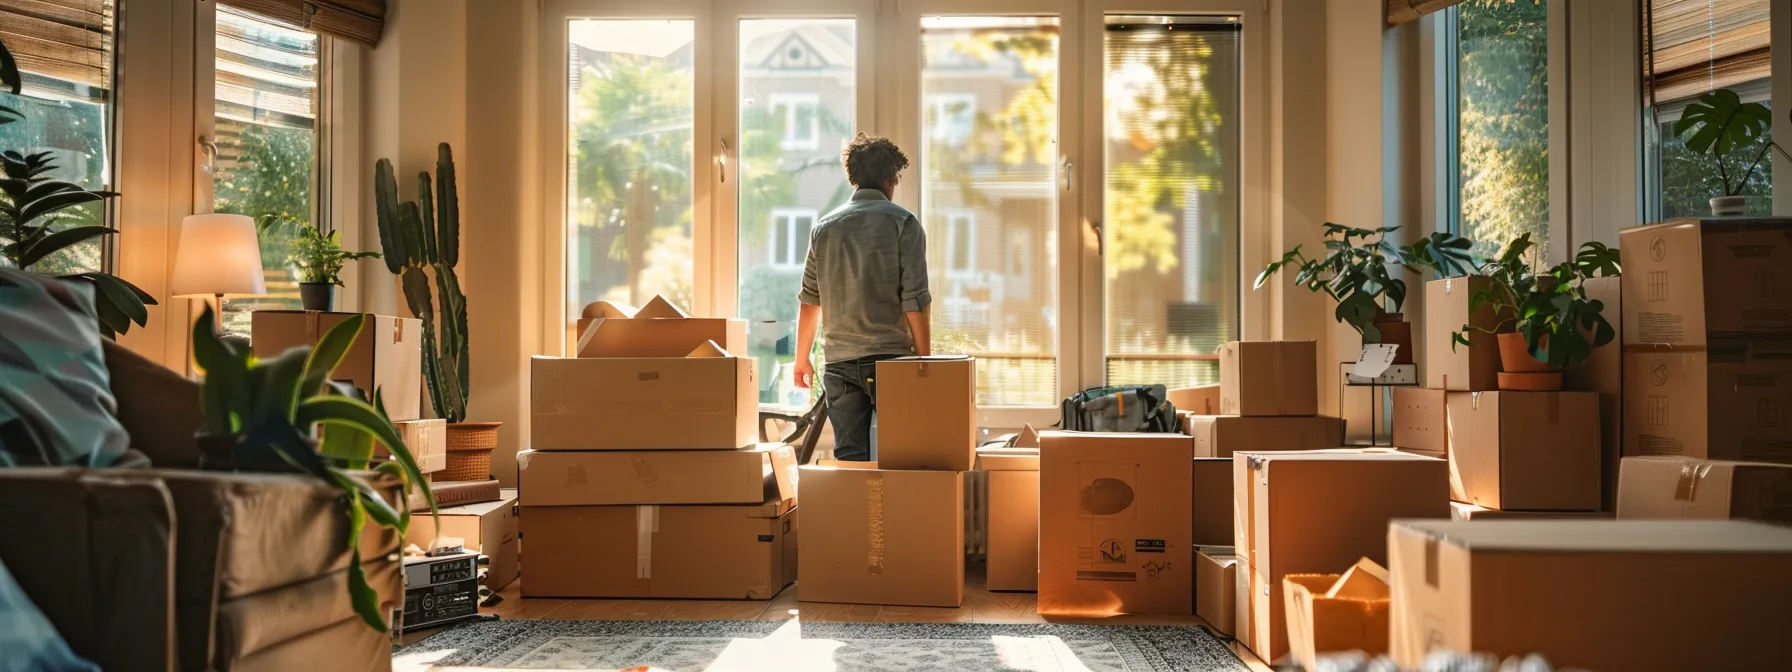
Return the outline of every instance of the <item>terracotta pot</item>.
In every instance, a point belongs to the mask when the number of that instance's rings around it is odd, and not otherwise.
[[[1410,322],[1404,321],[1402,313],[1381,313],[1374,319],[1374,326],[1381,333],[1377,343],[1398,345],[1395,358],[1392,363],[1396,365],[1414,364],[1412,332]]]
[[[1559,372],[1522,373],[1500,372],[1498,376],[1498,389],[1509,391],[1556,391],[1561,389],[1563,384],[1563,374]]]
[[[447,449],[445,470],[433,475],[435,481],[482,481],[491,478],[492,451],[498,446],[498,430],[502,423],[496,422],[464,422],[448,424],[446,438]]]
[[[1746,214],[1746,202],[1743,196],[1722,196],[1709,199],[1709,203],[1713,216],[1733,216]]]
[[[1503,372],[1516,373],[1558,373],[1546,363],[1532,356],[1523,334],[1512,332],[1496,334]],[[1546,341],[1542,347],[1548,347]]]

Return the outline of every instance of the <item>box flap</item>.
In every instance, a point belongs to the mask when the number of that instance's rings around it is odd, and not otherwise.
[[[911,356],[901,357],[885,361],[914,362],[943,361],[961,361],[975,359],[970,355],[943,354],[941,355]]]
[[[1382,601],[1390,599],[1387,569],[1367,558],[1362,558],[1356,564],[1325,591],[1324,596],[1328,598],[1337,598]]]
[[[712,340],[707,341],[690,352],[686,358],[726,358],[732,356],[726,350]]]
[[[838,469],[861,470],[874,470],[878,468],[877,461],[843,461],[828,459],[820,459],[813,465],[804,466],[799,469]]]
[[[1029,424],[1025,424],[1013,443],[1013,447],[1020,448],[1032,448],[1037,449],[1039,446],[1039,435],[1036,429]]]
[[[636,319],[679,319],[691,316],[662,296],[657,295],[633,315]]]
[[[1792,529],[1746,521],[1533,520],[1450,521],[1434,520],[1396,520],[1391,522],[1396,531],[1434,539],[1475,552],[1580,552],[1603,553],[1679,552],[1792,553]]]
[[[798,465],[795,449],[791,446],[783,444],[761,444],[755,449],[769,453],[769,463],[767,467],[771,469],[777,498],[781,503],[794,504],[797,498],[798,477]]]
[[[580,317],[591,319],[628,319],[634,317],[636,313],[636,308],[620,302],[602,301],[594,301],[584,307]]]
[[[981,470],[986,471],[1039,471],[1039,450],[1035,448],[1017,448],[995,447],[979,449],[977,453]]]

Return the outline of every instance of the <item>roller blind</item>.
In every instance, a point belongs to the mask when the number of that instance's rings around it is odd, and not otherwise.
[[[217,0],[221,4],[235,7],[309,31],[355,41],[371,47],[377,46],[381,36],[386,8],[386,0]]]
[[[1415,20],[1426,14],[1434,13],[1458,4],[1464,0],[1387,0],[1386,7],[1386,17],[1388,25],[1398,25]]]
[[[1652,105],[1693,98],[1715,89],[1726,88],[1768,77],[1771,71],[1770,0],[1643,0],[1644,93]]]
[[[113,51],[116,11],[113,2],[106,0],[0,0],[0,36],[14,55],[25,78],[25,94],[43,97],[66,98],[103,103],[111,86],[114,56]]]

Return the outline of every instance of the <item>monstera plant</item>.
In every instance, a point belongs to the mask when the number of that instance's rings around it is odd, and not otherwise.
[[[405,534],[410,521],[410,506],[387,501],[373,479],[387,475],[400,481],[404,495],[421,486],[433,516],[436,505],[414,458],[386,414],[377,388],[371,403],[357,398],[358,391],[345,383],[330,381],[331,373],[340,364],[362,330],[364,315],[355,315],[327,331],[315,346],[298,346],[268,360],[257,359],[250,350],[220,336],[214,327],[215,316],[209,304],[193,328],[194,360],[203,373],[202,402],[205,418],[200,437],[202,468],[213,470],[308,474],[341,491],[349,518],[348,549],[355,559],[349,563],[348,588],[354,610],[368,625],[384,633],[388,628],[378,602],[378,594],[367,582],[360,559],[359,541],[368,522]],[[395,459],[373,463],[373,443],[382,444]],[[320,441],[317,435],[319,426],[328,428]]]
[[[1767,157],[1769,150],[1777,150],[1790,161],[1792,156],[1771,139],[1772,112],[1767,105],[1759,102],[1744,102],[1737,93],[1729,89],[1716,89],[1705,94],[1686,106],[1681,117],[1673,126],[1673,133],[1681,138],[1685,147],[1696,155],[1709,155],[1723,185],[1723,193],[1709,200],[1713,215],[1739,215],[1745,212],[1745,203],[1741,193]]]
[[[1465,323],[1453,337],[1452,347],[1469,345],[1468,336],[1472,330],[1497,335],[1502,371],[1498,376],[1501,389],[1526,390],[1559,390],[1564,369],[1584,364],[1596,349],[1615,339],[1615,330],[1604,315],[1604,303],[1588,296],[1583,284],[1591,278],[1620,275],[1621,268],[1619,251],[1595,240],[1583,244],[1574,259],[1540,270],[1534,269],[1528,258],[1535,245],[1528,232],[1511,241],[1498,257],[1477,268],[1477,273],[1489,278],[1488,287],[1470,295],[1469,314],[1490,305],[1497,321],[1492,328]]]
[[[11,149],[0,152],[3,174],[0,178],[0,260],[16,269],[32,270],[59,252],[95,238],[117,234],[117,230],[104,225],[78,223],[69,208],[110,199],[118,193],[89,190],[73,182],[50,176],[58,169],[50,152],[26,153]],[[94,288],[95,304],[102,328],[107,335],[127,332],[132,324],[146,326],[148,315],[147,305],[156,305],[154,297],[121,278],[102,271],[60,274],[60,278],[88,283]],[[11,52],[0,41],[0,87],[15,97],[22,92],[22,79]],[[0,125],[23,121],[24,115],[0,97]]]

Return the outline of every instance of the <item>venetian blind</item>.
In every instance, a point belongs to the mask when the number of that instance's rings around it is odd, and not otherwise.
[[[1462,2],[1464,0],[1386,0],[1386,20],[1389,25],[1398,25],[1416,20],[1424,15],[1443,10]]]
[[[386,0],[218,0],[219,4],[238,8],[309,31],[355,41],[371,47],[377,46],[381,36],[386,9]]]
[[[1653,105],[1693,98],[1715,89],[1726,88],[1768,77],[1771,69],[1770,0],[1643,0],[1644,85],[1646,99]]]
[[[25,93],[33,96],[84,100],[103,103],[111,86],[114,62],[115,3],[110,0],[0,0],[0,36],[14,56],[25,78]]]

